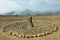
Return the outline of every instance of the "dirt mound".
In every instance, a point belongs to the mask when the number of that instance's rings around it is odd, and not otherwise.
[[[39,21],[40,25],[35,25],[33,28],[32,25],[31,26],[30,22],[19,22],[13,23],[8,25],[3,28],[3,32],[4,32],[11,35],[18,37],[30,38],[33,37],[39,37],[53,32],[57,30],[57,26],[56,25],[45,21],[46,22],[40,21],[40,23]],[[35,24],[37,24],[36,21]],[[34,23],[33,22],[33,24],[34,24]]]

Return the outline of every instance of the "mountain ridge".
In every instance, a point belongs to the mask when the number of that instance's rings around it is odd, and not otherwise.
[[[35,12],[28,9],[21,11],[12,11],[7,13],[1,14],[0,15],[49,15],[56,14],[54,15],[60,14],[60,11],[54,12],[42,12],[38,11],[40,12]]]

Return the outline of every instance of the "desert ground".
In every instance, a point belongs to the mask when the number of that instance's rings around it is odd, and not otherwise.
[[[0,40],[60,40],[60,15],[56,15],[46,16],[48,15],[45,16],[41,15],[43,16],[39,16],[35,15],[36,16],[0,16]],[[23,33],[20,33],[21,32]],[[39,35],[38,36],[38,34],[39,34]]]

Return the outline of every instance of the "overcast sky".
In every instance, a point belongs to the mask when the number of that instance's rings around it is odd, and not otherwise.
[[[3,13],[9,12],[10,11],[17,10],[21,11],[27,9],[29,9],[33,11],[40,11],[44,12],[53,11],[51,12],[56,11],[60,11],[60,0],[0,0],[0,14]]]

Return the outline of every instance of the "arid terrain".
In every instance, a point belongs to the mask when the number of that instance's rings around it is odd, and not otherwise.
[[[0,40],[60,40],[60,15],[54,15],[46,16],[48,15],[45,16],[41,15],[43,16],[38,16],[34,15],[36,16],[0,16]]]

